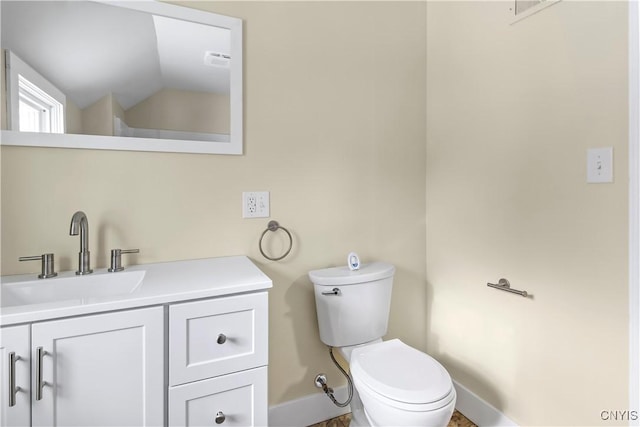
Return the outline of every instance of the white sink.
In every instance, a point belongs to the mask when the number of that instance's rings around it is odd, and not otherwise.
[[[42,279],[1,284],[0,307],[8,307],[47,303],[59,301],[92,299],[132,293],[139,287],[145,275],[145,271],[129,271],[114,273],[96,273],[84,276],[71,276]]]

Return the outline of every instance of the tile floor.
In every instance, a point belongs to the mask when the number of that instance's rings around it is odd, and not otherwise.
[[[350,422],[351,414],[345,414],[345,415],[315,424],[308,427],[348,427]],[[455,411],[447,427],[477,427],[476,425],[459,412]]]

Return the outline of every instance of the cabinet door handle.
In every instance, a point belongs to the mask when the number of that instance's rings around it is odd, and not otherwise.
[[[220,412],[217,412],[215,419],[216,424],[221,424],[225,422],[226,418],[226,417],[222,411],[218,411]]]
[[[226,335],[221,333],[221,334],[218,335],[217,342],[219,344],[224,344],[227,340],[227,339]]]
[[[8,406],[12,407],[16,405],[16,396],[17,392],[21,390],[20,387],[16,387],[15,382],[16,382],[15,373],[15,364],[17,360],[21,360],[19,356],[16,356],[15,352],[10,352],[8,356],[9,364],[9,373],[8,377],[9,383],[9,401]]]
[[[36,374],[36,400],[38,401],[42,399],[42,390],[45,384],[43,380],[43,373],[42,368],[44,355],[48,353],[41,347],[36,347],[36,364],[35,368]]]

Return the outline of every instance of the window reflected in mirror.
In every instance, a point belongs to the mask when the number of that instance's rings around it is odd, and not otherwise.
[[[4,1],[0,2],[2,22],[2,48],[10,70],[7,74],[7,112],[6,129],[16,131],[113,136],[160,139],[230,142],[231,125],[230,72],[232,60],[230,29],[91,1]]]

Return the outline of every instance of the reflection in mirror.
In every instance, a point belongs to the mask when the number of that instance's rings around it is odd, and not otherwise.
[[[100,1],[4,1],[0,2],[2,23],[1,41],[6,67],[6,112],[2,118],[2,143],[12,145],[64,146],[72,147],[241,154],[242,147],[242,22],[238,19],[156,2],[111,3]]]

